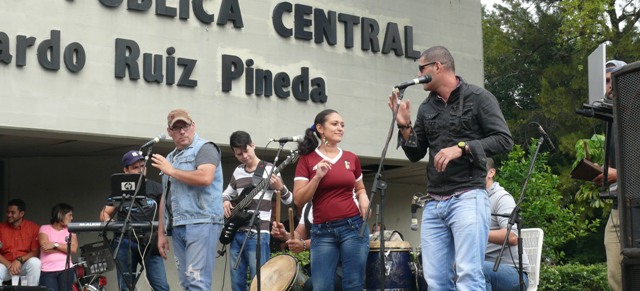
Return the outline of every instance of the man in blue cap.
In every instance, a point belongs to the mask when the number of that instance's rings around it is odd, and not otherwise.
[[[137,276],[137,265],[144,265],[146,269],[146,275],[152,290],[159,291],[169,290],[163,258],[159,254],[157,247],[157,240],[151,239],[151,233],[145,232],[136,232],[134,238],[125,234],[122,239],[117,256],[117,262],[119,270],[117,273],[119,286],[121,291],[128,291],[130,286],[135,286]],[[137,200],[133,205],[130,218],[132,222],[150,222],[158,220],[158,209],[163,189],[161,184],[155,181],[145,179],[145,190],[146,200]],[[124,154],[122,160],[123,172],[127,174],[146,174],[144,155],[140,150],[131,150]],[[131,205],[131,201],[123,201],[119,208],[110,200],[100,213],[100,221],[110,221],[117,209],[116,221],[124,221]],[[113,243],[114,247],[118,245],[120,235],[115,233]],[[131,255],[131,261],[128,260]]]
[[[610,195],[613,199],[613,203],[610,215],[605,228],[604,237],[604,241],[607,263],[607,272],[609,285],[611,289],[615,291],[622,290],[622,282],[621,263],[622,259],[620,241],[620,230],[617,195],[617,177],[615,151],[614,143],[615,137],[615,130],[609,140],[611,140],[610,147],[611,151],[609,165],[607,175],[609,187]],[[610,60],[605,64],[606,72],[606,98],[612,101],[613,97],[611,75],[622,68],[627,63],[617,60]],[[597,185],[602,186],[604,175],[600,174],[592,181]]]

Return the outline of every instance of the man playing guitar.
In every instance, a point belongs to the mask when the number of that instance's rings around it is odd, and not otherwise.
[[[281,202],[289,206],[292,202],[292,193],[285,186],[279,174],[272,174],[268,188],[260,191],[266,191],[258,209],[260,221],[260,266],[256,266],[256,251],[257,238],[255,229],[248,225],[248,219],[241,219],[237,217],[251,217],[247,213],[252,213],[263,193],[257,192],[250,204],[243,209],[234,209],[244,197],[256,187],[263,185],[260,181],[267,178],[272,169],[273,165],[262,161],[255,155],[255,145],[246,131],[235,131],[230,138],[230,144],[235,156],[241,163],[234,171],[229,184],[223,194],[223,206],[225,217],[225,228],[221,237],[221,242],[224,243],[223,238],[229,227],[229,221],[233,221],[238,231],[226,234],[231,243],[231,258],[234,263],[240,255],[240,262],[237,269],[231,269],[232,291],[248,290],[247,269],[253,279],[256,269],[263,265],[270,257],[269,241],[270,237],[269,230],[272,205],[271,201],[274,193],[281,192]],[[242,254],[239,252],[247,234],[249,238]]]

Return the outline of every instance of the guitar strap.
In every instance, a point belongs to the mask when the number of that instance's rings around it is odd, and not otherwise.
[[[263,180],[263,177],[267,162],[261,160],[258,164],[255,171],[254,170],[254,174],[252,178],[252,185],[253,187],[257,187],[259,183]]]
[[[168,219],[166,229],[167,235],[172,235],[173,221],[173,216],[171,202],[171,190],[170,192],[171,185],[171,181],[169,180],[168,179],[167,186],[165,189],[164,196],[165,194],[165,213],[167,213],[168,217]],[[159,219],[164,219],[163,217],[159,217]]]

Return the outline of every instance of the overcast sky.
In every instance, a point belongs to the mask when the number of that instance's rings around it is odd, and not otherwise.
[[[487,8],[490,9],[492,8],[494,3],[499,3],[502,1],[500,0],[481,0],[481,4],[486,5]]]

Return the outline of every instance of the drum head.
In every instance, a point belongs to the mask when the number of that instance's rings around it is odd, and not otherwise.
[[[289,255],[278,255],[269,260],[260,268],[261,274],[261,282],[262,290],[287,290],[291,283],[296,277],[296,274],[298,270],[297,264],[297,260],[293,257]],[[257,290],[257,275],[255,275],[251,283],[250,290],[252,291]]]
[[[385,241],[384,246],[385,244],[385,251],[387,250],[402,251],[412,251],[411,246],[409,242],[407,241]],[[380,249],[380,241],[371,241],[370,244],[370,251],[379,251]]]

